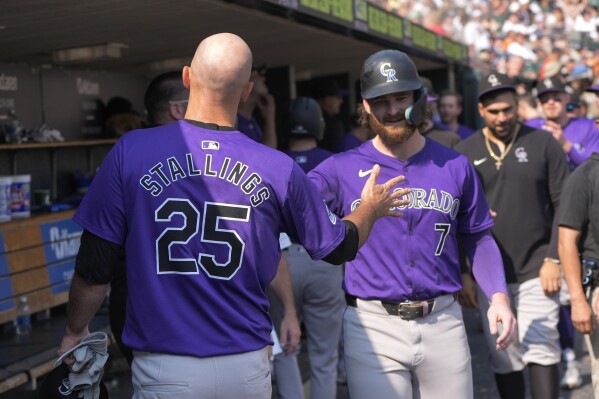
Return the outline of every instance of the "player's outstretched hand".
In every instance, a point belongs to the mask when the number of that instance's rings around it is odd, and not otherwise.
[[[280,335],[279,339],[281,347],[285,355],[288,355],[296,351],[299,344],[301,335],[301,331],[299,322],[295,313],[291,314],[288,312],[286,312],[281,323],[280,330]]]
[[[410,204],[408,199],[403,197],[411,191],[407,188],[392,190],[395,186],[405,180],[405,176],[398,176],[393,178],[382,184],[377,184],[376,181],[380,173],[380,166],[375,164],[370,175],[365,184],[361,194],[361,199],[360,206],[373,207],[376,218],[387,216],[393,216],[398,217],[404,215],[393,208]]]
[[[511,310],[509,297],[508,297],[503,293],[495,293],[492,297],[490,306],[487,314],[491,336],[500,333],[496,341],[496,349],[501,350],[505,349],[515,341],[517,332],[517,322]],[[503,326],[500,330],[499,325]]]

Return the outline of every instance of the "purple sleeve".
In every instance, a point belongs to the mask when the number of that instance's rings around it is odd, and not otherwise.
[[[462,200],[459,211],[458,218],[458,229],[461,234],[470,234],[480,232],[493,226],[493,220],[492,220],[482,186],[473,166],[468,162],[465,167],[465,171]]]
[[[491,300],[493,294],[500,292],[508,295],[503,264],[499,249],[489,230],[485,230],[474,234],[465,234],[461,236],[462,244],[472,266],[474,276],[477,282],[488,299]]]
[[[567,154],[571,164],[576,167],[581,164],[595,152],[599,152],[599,131],[593,122],[593,124],[588,124],[589,127],[580,143],[576,143],[572,142],[572,146],[571,151]]]
[[[74,221],[92,233],[106,240],[120,245],[124,244],[127,227],[124,205],[122,179],[122,139],[111,150],[102,163],[79,207],[73,218]]]
[[[343,207],[340,193],[343,191],[339,188],[338,181],[335,177],[335,162],[331,162],[334,157],[330,157],[308,173],[308,177],[326,202],[327,206],[336,214],[342,217],[346,216],[343,211]]]
[[[298,165],[294,163],[288,184],[287,197],[283,206],[283,217],[286,231],[290,236],[303,245],[312,258],[316,260],[321,259],[333,251],[343,240],[345,236],[345,224],[334,214],[328,208],[324,200]]]

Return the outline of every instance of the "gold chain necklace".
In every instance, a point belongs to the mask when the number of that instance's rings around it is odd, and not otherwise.
[[[511,148],[514,143],[519,131],[520,125],[517,125],[516,130],[513,135],[510,142],[507,146],[501,153],[499,156],[494,153],[490,145],[489,135],[489,131],[488,127],[484,127],[485,144],[490,156],[496,161],[495,164],[498,171],[501,168],[503,161],[509,152]]]

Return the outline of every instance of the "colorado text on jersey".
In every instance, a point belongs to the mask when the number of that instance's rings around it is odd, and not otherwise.
[[[398,210],[407,209],[432,209],[450,215],[451,219],[455,219],[459,210],[460,201],[458,198],[454,199],[451,194],[441,190],[441,198],[439,198],[436,189],[430,189],[427,193],[427,190],[420,188],[411,188],[411,192],[405,196],[410,200],[409,204],[393,208]],[[360,199],[357,199],[352,202],[351,209],[352,213],[360,203]],[[393,190],[396,191],[401,189],[399,188]]]

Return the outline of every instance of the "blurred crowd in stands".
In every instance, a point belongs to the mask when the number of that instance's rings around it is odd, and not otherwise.
[[[599,0],[432,0],[423,0],[416,2],[408,0],[369,0],[370,2],[439,34],[468,45],[470,63],[474,70],[481,75],[495,70],[520,80],[520,94],[534,86],[535,81],[561,75],[574,91],[573,98],[591,104],[590,112],[595,112],[589,93],[584,94],[584,89],[599,78]]]

